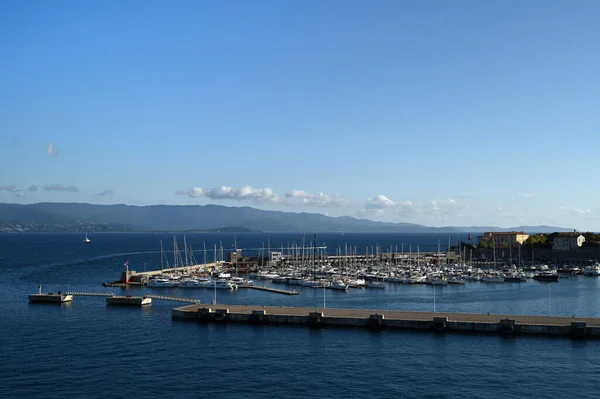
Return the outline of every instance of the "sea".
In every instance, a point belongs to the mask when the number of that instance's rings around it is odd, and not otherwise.
[[[118,280],[126,262],[137,272],[161,268],[161,243],[170,256],[174,235],[183,249],[183,235],[172,233],[90,233],[91,244],[83,243],[84,233],[0,233],[0,398],[199,398],[374,397],[399,398],[497,398],[502,397],[559,398],[564,397],[597,398],[600,384],[600,341],[561,338],[431,333],[427,332],[329,328],[320,329],[284,326],[216,325],[172,320],[171,311],[178,303],[155,300],[149,308],[107,307],[103,297],[77,297],[69,304],[29,304],[27,295],[35,292],[90,291],[137,295],[148,293],[193,297],[207,303],[215,298],[211,289],[105,288],[101,283]],[[525,283],[488,284],[470,281],[462,287],[388,284],[385,290],[351,289],[346,292],[325,290],[326,307],[433,311],[434,301],[437,311],[578,316],[600,316],[600,278],[569,276],[551,284],[531,280]],[[219,233],[195,233],[185,237],[199,263],[206,257],[211,261],[215,244],[226,251],[239,247],[246,253],[303,244],[325,246],[330,254],[356,247],[358,252],[379,246],[381,253],[390,250],[434,251],[467,239],[467,235],[393,234],[313,234]],[[217,303],[322,307],[325,291],[296,286],[298,296],[287,296],[255,290],[218,291]]]

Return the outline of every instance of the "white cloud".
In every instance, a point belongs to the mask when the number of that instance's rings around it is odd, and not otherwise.
[[[28,190],[28,191],[33,192],[39,191],[37,190],[39,189],[37,185],[33,185],[29,187]]]
[[[532,193],[520,193],[519,192],[518,197],[526,198],[530,198],[534,196],[533,195]]]
[[[396,206],[396,203],[392,200],[385,196],[380,194],[368,199],[366,204],[366,208],[369,209],[379,209],[388,208]]]
[[[4,191],[13,193],[18,197],[23,197],[27,194],[22,190],[13,185],[1,185],[0,187],[0,191]]]
[[[194,187],[188,190],[179,190],[175,192],[178,195],[185,195],[191,198],[196,198],[203,197],[204,195],[204,191],[202,188]]]
[[[581,215],[593,213],[591,209],[571,208],[560,206],[559,209],[565,211],[575,214]]]
[[[293,189],[289,192],[285,193],[285,197],[290,198],[308,198],[312,197],[312,195],[306,191]]]
[[[309,197],[302,199],[302,203],[306,205],[311,205],[319,207],[343,207],[351,205],[348,201],[343,198],[338,194],[329,195],[321,192],[317,194],[309,194]]]
[[[396,201],[384,195],[378,195],[367,200],[364,210],[356,213],[361,217],[365,217],[383,221],[396,221],[420,223],[439,225],[454,219],[458,222],[466,215],[471,208],[471,204],[461,203],[452,198],[430,200],[426,201],[413,201],[409,200],[401,201]]]
[[[179,190],[174,193],[180,195],[184,195],[193,198],[199,198],[203,197],[215,200],[245,201],[260,204],[302,205],[320,207],[342,207],[349,206],[350,202],[341,197],[339,194],[331,194],[321,193],[313,194],[303,190],[294,189],[286,193],[282,196],[270,188],[256,188],[246,185],[240,189],[236,189],[228,186],[221,186],[214,188],[207,188],[195,187],[185,190]]]
[[[97,194],[100,196],[109,196],[113,195],[114,191],[112,190],[105,190]]]
[[[50,157],[53,157],[55,154],[55,148],[54,143],[50,142],[47,145],[47,152]]]
[[[276,203],[280,202],[280,196],[271,189],[269,188],[255,188],[247,185],[238,190],[228,186],[221,186],[214,188],[204,188],[194,187],[188,190],[180,190],[176,191],[176,194],[181,195],[186,195],[191,198],[197,198],[204,197],[215,200],[222,200],[245,201],[253,202],[258,204],[269,203]]]
[[[320,207],[341,207],[348,206],[350,203],[339,195],[335,193],[330,195],[322,192],[315,194],[302,190],[292,189],[291,191],[284,194],[285,198],[284,204],[289,205],[304,205]]]
[[[46,191],[50,191],[69,192],[78,192],[78,188],[72,185],[66,186],[65,186],[61,184],[48,184],[50,185],[46,185],[42,188]]]

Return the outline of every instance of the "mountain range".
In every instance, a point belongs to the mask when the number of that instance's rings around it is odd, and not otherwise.
[[[561,231],[571,231],[572,229],[550,226],[521,226],[506,228],[490,226],[459,226],[431,227],[417,224],[381,222],[345,216],[331,217],[316,213],[301,213],[261,210],[249,207],[230,207],[218,205],[166,205],[134,206],[121,204],[113,205],[99,205],[83,203],[39,203],[27,205],[0,203],[0,231],[187,231],[230,231],[298,232],[302,231],[319,232],[412,233],[458,232],[473,233],[488,231],[522,231],[543,233]]]

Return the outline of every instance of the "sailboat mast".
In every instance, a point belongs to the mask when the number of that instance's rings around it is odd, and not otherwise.
[[[316,240],[316,233],[314,234],[313,245],[313,280],[316,280],[316,258],[315,254]]]
[[[495,242],[492,237],[493,254],[493,265],[494,271],[496,268],[496,255],[495,246]]]
[[[184,234],[184,244],[185,262],[185,266],[187,266],[189,265],[188,254],[188,249],[186,240],[186,236]]]
[[[174,264],[174,268],[177,268],[178,264],[177,259],[177,254],[178,252],[177,247],[177,243],[176,238],[177,237],[173,236],[173,254]]]
[[[234,241],[235,259],[235,272],[236,278],[238,275],[238,258],[237,253],[238,255],[237,246],[237,240],[235,234],[234,236]]]
[[[163,269],[164,253],[164,252],[162,240],[160,240],[161,257],[161,273]]]

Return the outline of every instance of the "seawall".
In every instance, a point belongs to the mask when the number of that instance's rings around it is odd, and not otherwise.
[[[540,335],[577,338],[600,338],[600,318],[517,315],[501,315],[429,312],[409,312],[393,310],[374,310],[356,309],[259,306],[247,305],[212,305],[194,304],[173,309],[172,314],[173,319],[189,320],[206,323],[231,323],[293,325],[303,325],[311,327],[335,326],[340,327],[359,327],[379,330],[383,329],[398,330],[406,329],[439,332],[456,332],[481,333],[505,335]]]

